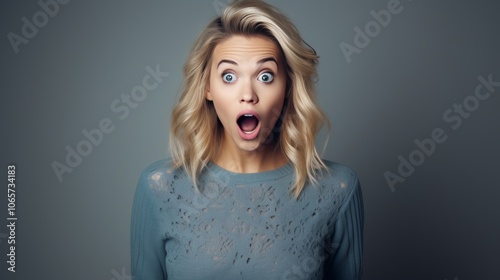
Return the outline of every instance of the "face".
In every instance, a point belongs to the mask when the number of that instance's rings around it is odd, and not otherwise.
[[[233,148],[249,152],[263,150],[259,149],[266,141],[280,115],[284,102],[286,86],[286,78],[285,69],[279,47],[272,40],[259,36],[244,37],[240,36],[233,36],[217,44],[213,52],[211,63],[209,86],[205,97],[213,103],[218,117],[224,128],[223,148]]]

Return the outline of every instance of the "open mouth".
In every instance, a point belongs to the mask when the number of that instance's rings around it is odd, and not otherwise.
[[[246,134],[252,134],[258,126],[259,122],[259,120],[255,115],[251,114],[243,114],[237,119],[237,123],[242,132]]]

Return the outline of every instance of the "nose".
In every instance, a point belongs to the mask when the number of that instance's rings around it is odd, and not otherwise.
[[[256,104],[258,101],[258,97],[256,93],[253,85],[252,82],[247,82],[242,86],[241,91],[240,103],[249,103]]]

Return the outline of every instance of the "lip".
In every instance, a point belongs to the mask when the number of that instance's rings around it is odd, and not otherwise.
[[[256,138],[259,134],[261,126],[261,124],[260,115],[256,112],[252,110],[245,110],[241,112],[237,115],[236,120],[235,120],[240,137],[246,140],[252,140]],[[258,122],[258,124],[251,134],[247,134],[243,132],[238,124],[238,119],[242,116],[248,114],[250,114],[257,118]]]

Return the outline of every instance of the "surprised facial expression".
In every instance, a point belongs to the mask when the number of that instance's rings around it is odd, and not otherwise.
[[[268,38],[260,36],[232,36],[217,45],[212,54],[209,85],[206,95],[207,100],[212,101],[218,117],[224,128],[224,145],[229,145],[240,150],[250,152],[264,150],[259,148],[263,145],[270,145],[266,140],[272,131],[280,115],[284,102],[286,87],[286,76],[284,64],[280,49],[275,42]]]

